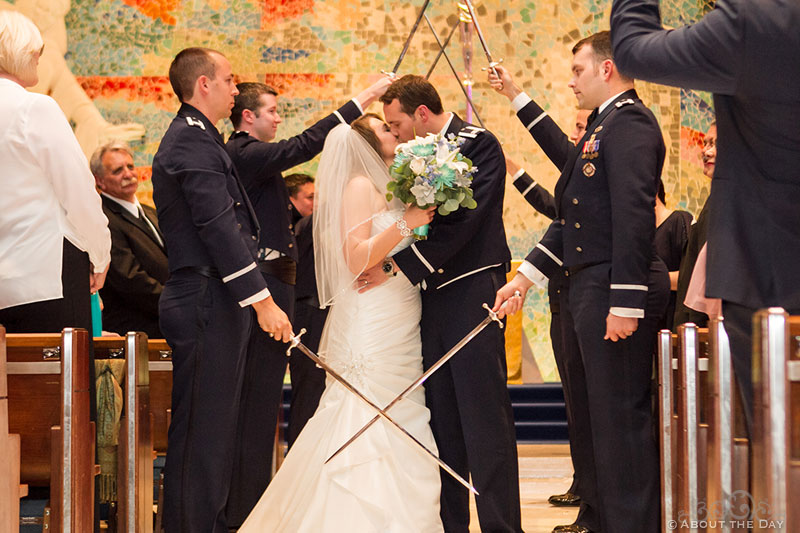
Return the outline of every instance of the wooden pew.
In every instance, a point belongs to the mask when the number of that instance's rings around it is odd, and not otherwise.
[[[20,435],[8,433],[8,404],[6,358],[6,336],[5,329],[0,325],[0,531],[14,531],[19,529],[19,500],[26,495],[27,486],[20,486]]]
[[[21,480],[32,486],[50,486],[49,532],[80,533],[93,531],[94,485],[94,425],[90,420],[88,332],[81,329],[66,328],[61,334],[10,334],[6,336],[7,351],[9,430],[20,435],[21,445]]]
[[[798,351],[798,337],[800,333],[800,317],[790,317],[780,308],[769,308],[755,313],[753,320],[753,349],[754,421],[752,444],[752,493],[755,504],[753,531],[783,531],[792,532],[800,530],[800,511],[797,504],[797,496],[800,492],[800,402],[800,355]]]
[[[149,364],[150,402],[153,422],[152,433],[153,447],[158,454],[165,454],[167,449],[167,439],[171,409],[172,377],[172,350],[164,339],[148,339]]]
[[[95,355],[96,360],[112,357],[124,357],[126,370],[123,385],[123,409],[119,435],[117,481],[117,533],[151,533],[153,529],[153,510],[152,503],[153,481],[153,447],[151,426],[148,353],[148,339],[144,333],[129,332],[125,337],[99,337],[94,339]]]

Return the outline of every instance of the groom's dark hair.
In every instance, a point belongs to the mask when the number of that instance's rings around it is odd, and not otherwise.
[[[405,114],[412,115],[420,105],[425,105],[433,114],[438,115],[442,113],[443,109],[440,97],[433,85],[421,76],[408,74],[402,77],[391,84],[380,100],[383,104],[389,104],[396,99],[400,101],[401,109]]]

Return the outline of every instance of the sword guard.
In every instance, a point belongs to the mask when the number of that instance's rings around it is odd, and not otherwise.
[[[384,70],[381,70],[380,72],[388,77],[392,79],[396,79],[397,75],[395,72],[388,72]]]
[[[487,310],[489,316],[493,321],[497,322],[500,329],[501,329],[505,328],[501,320],[495,312],[485,303],[484,304],[483,302],[482,307]]]
[[[301,329],[296,335],[292,335],[290,344],[286,351],[287,357],[291,355],[291,351],[300,344],[301,336],[305,334],[307,330],[305,328],[301,328]]]
[[[494,61],[490,62],[488,67],[484,67],[480,70],[485,71],[486,71],[490,69],[494,71],[495,67],[501,65],[499,64],[503,63],[503,58],[501,58],[497,61]]]

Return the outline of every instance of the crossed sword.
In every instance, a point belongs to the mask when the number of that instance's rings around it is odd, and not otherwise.
[[[451,28],[444,43],[440,39],[432,23],[425,12],[431,0],[425,0],[406,40],[402,50],[391,72],[381,71],[391,77],[396,77],[398,71],[409,48],[411,42],[423,18],[424,18],[436,41],[439,51],[425,77],[426,81],[431,76],[440,58],[444,56],[466,99],[472,109],[481,127],[486,128],[471,98],[463,84],[447,52],[446,48],[459,24],[464,20],[469,20],[474,24],[480,43],[488,60],[489,68],[497,75],[495,68],[502,60],[494,61],[477,19],[471,0],[463,0],[463,4],[459,3],[460,10],[464,13],[464,17],[458,17],[455,23]]]
[[[285,353],[289,356],[293,348],[297,348],[335,380],[378,413],[333,454],[327,459],[326,464],[335,457],[381,418],[385,420],[391,424],[435,461],[440,467],[474,494],[479,495],[478,491],[467,481],[391,417],[387,412],[395,405],[418,389],[426,380],[431,375],[448,361],[460,350],[492,322],[497,322],[500,328],[503,329],[503,323],[485,302],[482,307],[487,310],[488,316],[454,346],[432,366],[413,382],[384,408],[382,409],[351,384],[335,370],[301,342],[300,338],[306,331],[304,327],[297,335],[292,334],[290,346]]]

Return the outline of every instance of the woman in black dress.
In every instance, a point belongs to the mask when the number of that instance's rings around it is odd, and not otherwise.
[[[656,223],[656,230],[654,240],[654,244],[657,255],[663,260],[669,270],[671,292],[668,308],[663,318],[659,329],[672,329],[676,302],[676,292],[680,263],[685,250],[693,217],[691,213],[685,211],[668,209],[665,203],[665,188],[662,180],[659,186],[655,207]]]

